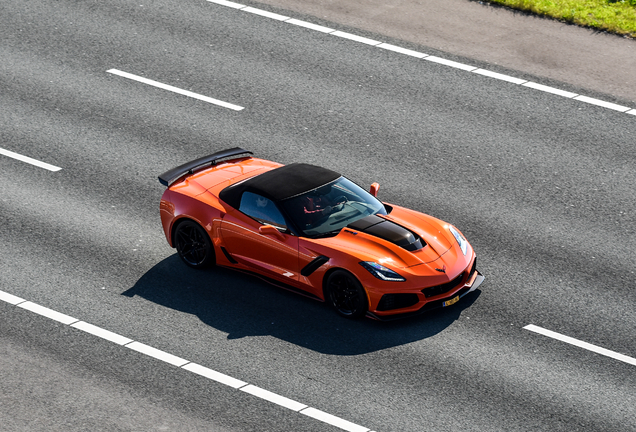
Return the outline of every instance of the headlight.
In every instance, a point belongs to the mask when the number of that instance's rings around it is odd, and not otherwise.
[[[386,281],[405,281],[405,279],[394,271],[386,267],[374,262],[360,262],[360,266],[361,265],[377,278]]]
[[[464,255],[468,254],[467,253],[468,243],[465,238],[461,235],[457,229],[451,225],[449,225],[449,229],[457,241]]]

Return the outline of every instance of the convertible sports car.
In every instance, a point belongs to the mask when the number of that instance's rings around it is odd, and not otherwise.
[[[418,314],[435,308],[453,305],[483,282],[484,278],[476,269],[476,256],[471,246],[457,228],[426,214],[381,202],[376,198],[379,185],[374,182],[369,193],[334,171],[313,165],[297,163],[285,165],[249,156],[252,152],[233,147],[187,163],[158,176],[160,182],[167,187],[160,202],[161,219],[167,240],[187,265],[194,268],[204,268],[215,264],[252,273],[274,284],[331,304],[340,315],[352,318],[367,316],[376,319],[387,319]]]

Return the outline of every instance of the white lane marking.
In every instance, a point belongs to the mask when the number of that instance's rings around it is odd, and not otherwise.
[[[301,411],[301,413],[308,416],[326,423],[340,428],[347,431],[352,432],[367,432],[370,430],[368,428],[355,424],[343,419],[313,408],[308,408]]]
[[[300,403],[285,397],[261,388],[250,384],[244,387],[239,388],[242,391],[251,394],[260,398],[276,404],[287,408],[294,411],[299,411],[303,409],[308,407],[307,405]]]
[[[380,43],[382,44],[376,45],[380,48],[411,56],[418,58],[424,58],[430,55],[423,53],[416,51],[404,48],[390,44],[384,43]]]
[[[117,344],[120,345],[125,345],[134,341],[128,338],[104,329],[88,323],[82,321],[78,321],[70,326],[73,327],[93,335]]]
[[[349,33],[338,31],[322,26],[286,17],[281,15],[225,0],[207,0],[208,2],[223,6],[254,13],[281,21],[329,34],[335,35],[359,42],[434,62],[459,69],[477,73],[519,85],[523,85],[530,88],[568,98],[572,98],[603,107],[630,114],[636,115],[636,109],[631,108],[592,98],[575,94],[567,91],[531,82],[525,80],[472,66],[435,56],[430,56],[416,51],[410,50]]]
[[[574,97],[575,101],[576,100],[582,101],[591,104],[603,107],[622,112],[627,112],[630,108],[609,102],[585,96],[579,96]]]
[[[339,31],[335,31],[329,34],[358,42],[359,42],[373,46],[382,44],[380,43],[382,42],[371,39],[353,34],[345,32]]]
[[[524,327],[523,328],[530,331],[573,345],[623,362],[636,366],[636,359],[598,346],[549,330],[531,324]]]
[[[241,10],[252,13],[269,18],[280,21],[284,21],[290,19],[290,17],[285,16],[267,11],[260,9],[259,9],[252,7],[246,7]]]
[[[222,384],[229,386],[294,411],[303,413],[308,416],[351,432],[367,432],[369,429],[311,407],[280,395],[250,384],[168,353],[101,328],[36,304],[0,290],[0,300],[69,325],[77,329],[121,345],[138,352],[163,361]]]
[[[479,74],[489,77],[505,81],[510,82],[514,84],[522,84],[528,81],[510,76],[483,69],[476,69],[471,72]]]
[[[325,33],[331,33],[335,32],[335,29],[333,29],[319,25],[291,18],[286,21],[285,22],[299,26]]]
[[[534,89],[568,98],[573,98],[579,94],[574,93],[563,90],[548,86],[529,81],[521,85]]]
[[[0,148],[0,154],[35,166],[46,169],[50,171],[55,172],[60,171],[62,168],[28,157],[5,149]]]
[[[149,356],[179,367],[180,367],[190,362],[189,361],[179,357],[166,352],[144,344],[136,341],[125,345],[126,347]]]
[[[136,81],[162,89],[203,101],[237,111],[243,110],[245,108],[240,106],[216,99],[185,90],[136,75],[115,69],[111,69],[106,72]]]
[[[26,300],[11,294],[1,291],[0,292],[0,300],[1,300],[8,303],[13,305],[17,305],[21,303],[26,302]]]
[[[48,318],[59,322],[63,324],[69,325],[80,320],[69,316],[45,307],[29,301],[27,301],[16,305],[19,307],[30,311]]]
[[[467,71],[472,71],[478,68],[473,66],[445,59],[435,56],[429,56],[424,58],[424,60],[430,61],[448,66]]]
[[[236,389],[246,386],[248,383],[234,378],[219,372],[213,370],[195,363],[189,363],[181,367],[184,369],[207,378],[218,382],[225,385],[232,387]]]
[[[237,9],[241,9],[246,7],[247,6],[241,4],[225,0],[206,0],[209,2],[214,3],[219,5]]]

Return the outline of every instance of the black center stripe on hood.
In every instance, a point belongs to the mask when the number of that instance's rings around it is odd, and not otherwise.
[[[391,221],[382,218],[376,215],[371,215],[358,220],[346,226],[353,229],[381,238],[397,245],[408,251],[415,251],[423,248],[427,244],[418,235],[403,227]]]

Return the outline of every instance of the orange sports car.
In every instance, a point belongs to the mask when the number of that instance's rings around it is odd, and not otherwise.
[[[167,186],[160,203],[161,222],[168,242],[189,267],[202,268],[217,265],[249,272],[277,285],[331,304],[338,314],[352,318],[367,316],[377,319],[387,319],[417,314],[439,307],[451,306],[482,283],[485,278],[476,270],[476,256],[471,246],[457,228],[434,217],[398,206],[381,202],[376,198],[379,185],[374,182],[369,192],[332,170],[302,163],[286,165],[252,157],[250,152],[240,148],[232,148],[186,163],[159,176],[160,183]]]

